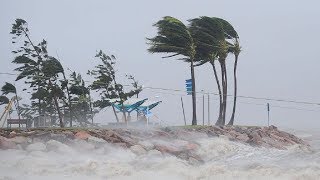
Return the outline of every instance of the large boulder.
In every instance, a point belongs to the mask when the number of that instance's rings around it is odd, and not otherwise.
[[[18,149],[17,145],[15,145],[17,144],[13,142],[8,140],[7,138],[0,136],[0,149],[5,149],[3,150],[10,149]]]
[[[148,154],[152,156],[160,156],[163,154],[159,151],[154,149],[149,151],[148,150]]]
[[[46,143],[47,145],[47,149],[50,150],[51,150],[62,153],[72,153],[74,152],[72,148],[71,148],[67,145],[55,140],[50,140]]]
[[[86,140],[91,136],[91,135],[85,131],[80,131],[78,132],[73,136],[77,139]]]
[[[97,144],[106,143],[106,141],[104,139],[95,137],[93,136],[89,136],[88,138],[88,142],[94,143]]]
[[[142,155],[147,153],[147,152],[142,146],[138,145],[134,145],[130,147],[130,150],[134,153],[138,155]]]
[[[26,137],[22,136],[15,136],[15,137],[8,139],[8,140],[17,144],[21,144],[28,143],[28,141],[32,141]]]
[[[153,146],[155,145],[148,141],[139,141],[138,144],[140,145],[145,149],[149,151],[150,150],[154,149],[155,146]]]
[[[46,149],[46,145],[44,143],[40,142],[35,142],[37,143],[33,143],[27,146],[26,149],[28,151],[45,151]]]
[[[76,150],[81,151],[91,151],[95,149],[95,145],[92,144],[87,142],[87,141],[79,139],[75,139],[72,144],[72,145]]]

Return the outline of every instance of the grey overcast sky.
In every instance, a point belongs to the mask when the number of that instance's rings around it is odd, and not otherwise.
[[[10,63],[14,57],[10,52],[15,48],[11,43],[10,28],[16,18],[23,18],[29,23],[32,39],[38,42],[44,38],[48,41],[49,53],[53,56],[59,55],[64,66],[83,74],[99,62],[94,60],[95,51],[101,49],[107,53],[116,55],[119,61],[117,68],[120,74],[132,74],[145,86],[160,87],[184,90],[184,80],[190,77],[188,64],[170,59],[162,59],[160,55],[150,54],[146,51],[147,47],[145,38],[154,36],[157,30],[151,25],[164,16],[172,16],[180,19],[186,23],[188,19],[200,16],[212,16],[224,18],[232,24],[238,32],[243,50],[239,58],[238,73],[239,95],[285,99],[303,101],[320,102],[319,66],[320,62],[319,36],[320,28],[320,2],[316,0],[270,0],[266,1],[248,0],[199,0],[195,1],[187,0],[164,0],[158,1],[146,0],[126,1],[122,0],[112,1],[93,0],[89,1],[54,0],[50,1],[42,0],[2,0],[0,4],[0,72],[11,72],[16,67]],[[266,108],[263,104],[269,103],[273,106],[281,106],[290,107],[296,109],[287,109],[275,107],[271,107],[271,123],[280,126],[294,128],[316,128],[320,126],[320,106],[316,106],[246,99],[239,98],[236,120],[236,124],[266,125]],[[173,124],[183,124],[180,95],[165,94],[158,91],[145,90],[141,95],[154,99],[157,95],[163,102],[154,112],[160,119]],[[212,70],[208,64],[196,69],[197,91],[217,92]],[[108,108],[97,117],[99,122],[104,123],[115,120]],[[215,121],[217,116],[217,96],[211,96],[211,121]],[[191,123],[191,96],[184,96],[188,122]],[[198,121],[202,122],[202,97],[198,94]],[[228,60],[229,78],[232,74],[233,56],[230,55]],[[0,75],[0,83],[14,80],[11,76]],[[182,94],[178,92],[168,92],[175,94]],[[305,109],[315,111],[296,110]]]

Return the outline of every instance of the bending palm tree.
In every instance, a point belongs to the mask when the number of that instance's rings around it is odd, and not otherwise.
[[[223,29],[219,21],[216,19],[208,17],[201,17],[190,20],[191,23],[190,28],[192,35],[195,40],[196,44],[196,61],[199,62],[196,66],[202,65],[208,62],[212,65],[213,70],[219,93],[219,99],[220,103],[219,108],[219,116],[217,122],[222,122],[223,103],[223,99],[221,87],[217,72],[215,65],[215,60],[216,62],[218,53],[219,41],[224,39],[224,34]]]
[[[158,28],[158,35],[153,38],[147,38],[149,46],[151,47],[147,50],[152,53],[168,53],[172,54],[163,58],[167,58],[172,57],[180,55],[184,56],[184,58],[180,58],[180,60],[185,60],[186,62],[190,62],[191,77],[193,86],[192,87],[192,96],[193,112],[192,125],[197,125],[196,110],[196,86],[195,82],[194,63],[196,51],[195,49],[196,47],[194,41],[190,32],[188,28],[179,20],[169,16],[167,16],[153,25]]]
[[[219,43],[219,51],[218,56],[219,54],[219,60],[221,68],[222,73],[223,97],[223,104],[222,121],[216,124],[223,125],[225,125],[226,112],[227,104],[226,105],[227,99],[227,72],[226,68],[225,61],[229,52],[230,52],[230,47],[234,46],[227,40],[233,39],[237,39],[238,38],[238,34],[237,33],[234,29],[232,25],[227,21],[223,19],[219,18],[213,18],[219,21],[223,29],[225,39]]]
[[[241,48],[239,44],[238,39],[236,39],[236,43],[235,41],[233,48],[231,50],[233,53],[235,57],[234,70],[234,95],[233,106],[232,115],[228,124],[228,125],[232,125],[234,124],[234,120],[236,108],[237,92],[237,77],[236,73],[237,71],[237,67],[238,57],[241,51]]]

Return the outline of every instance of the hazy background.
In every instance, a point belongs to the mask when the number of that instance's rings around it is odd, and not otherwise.
[[[109,54],[114,54],[118,59],[117,69],[124,77],[125,73],[134,75],[144,86],[159,87],[184,90],[184,80],[190,78],[189,64],[170,59],[162,59],[160,55],[147,53],[146,37],[155,36],[156,30],[152,25],[161,18],[168,15],[178,18],[187,24],[186,20],[200,16],[214,16],[226,19],[234,26],[240,37],[240,42],[243,50],[239,57],[238,70],[238,95],[286,99],[301,101],[320,102],[319,66],[320,15],[318,1],[279,0],[259,1],[227,1],[208,0],[204,1],[177,1],[168,0],[156,1],[147,0],[139,1],[100,1],[96,0],[86,1],[74,1],[58,0],[52,1],[34,0],[24,1],[0,1],[0,72],[11,72],[16,66],[10,63],[14,57],[10,52],[16,48],[11,42],[10,30],[15,18],[22,18],[28,21],[32,39],[38,42],[43,38],[48,41],[49,54],[53,56],[59,56],[64,66],[83,74],[99,62],[93,58],[97,50],[102,50]],[[235,124],[266,125],[266,103],[268,102],[273,106],[289,107],[294,109],[271,107],[271,124],[292,128],[315,128],[319,127],[320,106],[284,103],[239,98]],[[160,99],[164,102],[154,112],[160,119],[170,124],[183,124],[183,119],[180,101],[180,93],[145,89],[141,95],[153,99]],[[208,64],[196,69],[197,91],[203,90],[207,92],[217,92],[212,70]],[[103,123],[116,121],[109,108],[97,115],[97,121]],[[210,112],[211,122],[216,121],[218,108],[218,96],[211,96]],[[191,96],[184,96],[188,124],[191,123]],[[198,94],[198,121],[202,123],[202,97]],[[13,81],[14,77],[6,75],[0,75],[0,86],[6,81]],[[229,55],[228,68],[232,70],[233,56]],[[227,121],[231,114],[229,109]],[[21,91],[22,86],[17,83]],[[233,76],[230,70],[229,77]],[[205,116],[207,122],[207,112]]]

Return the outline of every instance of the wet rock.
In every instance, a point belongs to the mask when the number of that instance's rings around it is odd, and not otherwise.
[[[148,150],[148,154],[154,156],[160,156],[163,154],[159,151],[154,149],[149,151]]]
[[[114,145],[122,148],[127,148],[127,144],[125,143],[114,143]]]
[[[155,144],[155,149],[161,152],[162,153],[177,154],[178,154],[182,151],[176,147],[171,145],[157,144],[156,146]]]
[[[67,145],[55,140],[50,140],[46,143],[47,145],[47,149],[50,150],[51,150],[62,153],[72,153],[74,152],[71,147],[70,147]]]
[[[64,131],[63,134],[68,138],[73,139],[74,137],[74,133],[70,131]]]
[[[139,141],[138,144],[140,145],[145,149],[149,151],[150,150],[154,149],[155,146],[153,146],[155,145],[148,141]]]
[[[11,131],[9,134],[9,138],[13,138],[16,137],[17,133],[15,131]]]
[[[7,149],[18,149],[17,145],[15,145],[17,144],[13,142],[8,140],[7,138],[0,136],[0,149],[6,150]]]
[[[17,144],[29,143],[27,142],[30,141],[27,137],[21,136],[16,136],[16,137],[8,139],[8,140]]]
[[[261,137],[258,133],[259,132],[254,131],[249,134],[249,138],[250,138],[247,142],[253,145],[262,145],[263,143],[263,141]]]
[[[200,165],[201,163],[196,159],[192,157],[190,157],[189,156],[188,161],[191,165]]]
[[[142,146],[138,145],[134,145],[130,147],[130,150],[134,153],[138,155],[142,155],[147,153],[147,152]]]
[[[74,136],[76,139],[87,140],[90,136],[90,134],[85,131],[81,131],[77,132]]]
[[[73,145],[76,150],[83,151],[90,151],[95,149],[95,146],[92,144],[87,142],[87,141],[79,139],[76,139],[73,141]]]
[[[247,142],[249,139],[248,135],[246,134],[240,134],[235,138],[238,140],[243,142]]]
[[[61,142],[66,142],[67,140],[67,136],[63,133],[59,134],[53,133],[49,134],[51,135],[51,139]]]
[[[88,142],[94,143],[97,144],[105,143],[107,142],[103,139],[92,136],[89,136],[88,138]]]
[[[198,145],[194,143],[189,142],[184,146],[184,150],[185,149],[189,151],[193,151],[197,150],[198,146]]]
[[[40,142],[35,142],[37,143],[33,143],[27,146],[26,149],[28,151],[45,151],[46,149],[46,145]]]

